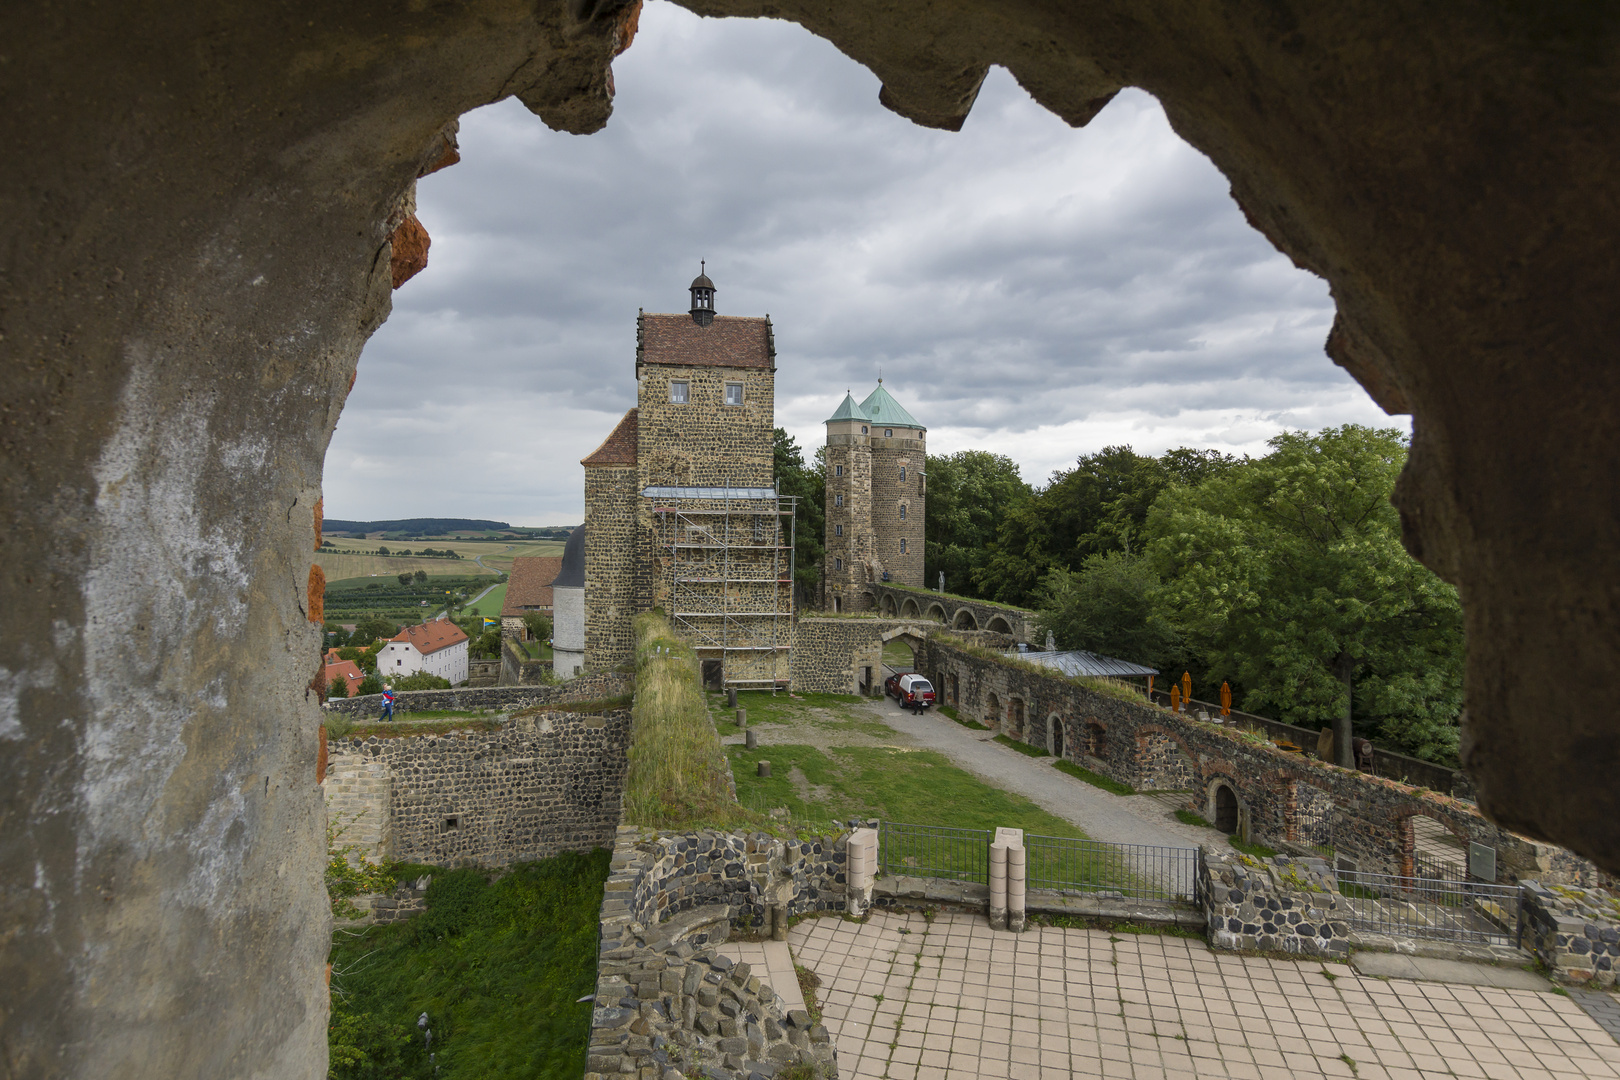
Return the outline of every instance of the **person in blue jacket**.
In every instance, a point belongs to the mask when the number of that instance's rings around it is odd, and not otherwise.
[[[382,694],[382,712],[378,720],[393,720],[394,697],[394,693],[390,685],[385,685]]]

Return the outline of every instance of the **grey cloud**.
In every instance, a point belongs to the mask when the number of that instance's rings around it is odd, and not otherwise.
[[[1034,104],[1005,72],[993,71],[962,133],[924,131],[880,108],[876,79],[825,43],[786,23],[700,19],[668,4],[649,5],[636,44],[616,62],[616,113],[605,131],[585,139],[551,132],[511,100],[463,117],[463,162],[420,183],[419,214],[434,239],[429,269],[395,294],[394,314],[369,345],[327,460],[327,505],[336,517],[460,514],[539,523],[579,520],[583,457],[633,402],[634,312],[684,310],[686,285],[706,256],[723,313],[773,315],[779,344],[778,420],[810,448],[846,386],[864,394],[881,367],[892,390],[928,426],[938,450],[976,445],[1011,453],[1033,478],[1112,441],[1131,441],[1145,451],[1181,443],[1256,450],[1279,428],[1382,418],[1321,349],[1333,312],[1325,283],[1294,267],[1245,223],[1218,171],[1172,134],[1157,104],[1143,92],[1125,91],[1086,129],[1075,132]]]

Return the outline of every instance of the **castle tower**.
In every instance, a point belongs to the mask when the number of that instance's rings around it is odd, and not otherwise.
[[[869,418],[849,393],[827,422],[825,518],[823,573],[824,588],[823,607],[832,612],[859,611],[868,606],[859,586],[872,579],[873,541],[871,503],[872,460]]]
[[[826,559],[824,564],[825,606],[832,611],[859,611],[869,606],[861,586],[868,582],[888,582],[923,587],[924,555],[926,431],[883,387],[880,379],[877,389],[858,405],[849,394],[827,423]]]
[[[792,612],[791,510],[782,513],[774,478],[774,409],[775,339],[769,318],[722,316],[714,312],[715,284],[702,273],[690,284],[691,309],[681,314],[638,313],[635,366],[638,402],[599,449],[585,460],[586,506],[584,544],[585,668],[597,671],[623,662],[633,654],[633,617],[656,606],[667,611],[677,633],[694,643],[707,680],[742,685],[786,685]]]
[[[892,397],[879,380],[879,385],[859,406],[869,419],[871,454],[871,523],[875,561],[880,581],[885,570],[891,582],[925,588],[924,573],[925,474],[926,464],[925,429]]]

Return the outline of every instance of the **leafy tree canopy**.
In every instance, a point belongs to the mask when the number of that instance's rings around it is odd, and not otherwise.
[[[1271,439],[1272,452],[1263,458],[1221,467],[1197,485],[1172,484],[1156,500],[1146,521],[1148,559],[1165,582],[1158,595],[1191,644],[1208,661],[1213,677],[1228,677],[1246,688],[1242,707],[1308,726],[1325,726],[1350,703],[1354,718],[1402,750],[1435,760],[1455,760],[1463,658],[1462,618],[1456,591],[1410,557],[1400,544],[1398,516],[1388,500],[1407,450],[1402,433],[1348,425],[1314,434],[1286,433]]]
[[[1172,676],[1181,670],[1186,658],[1180,632],[1158,607],[1159,576],[1144,558],[1120,551],[1088,556],[1078,572],[1054,567],[1043,581],[1037,604],[1042,613],[1037,623],[1037,633],[1043,637],[1049,630],[1060,648],[1080,649],[1157,668]]]
[[[825,479],[822,461],[822,448],[818,448],[814,465],[807,465],[796,440],[783,429],[775,428],[773,434],[774,468],[781,496],[797,496],[797,518],[794,542],[795,556],[794,576],[796,589],[801,600],[814,596],[819,584],[820,567],[824,556],[823,536],[825,528]]]
[[[925,585],[935,587],[940,572],[945,573],[947,591],[963,595],[981,595],[973,575],[984,567],[1003,516],[1032,498],[1031,488],[1020,476],[1018,467],[1008,456],[971,450],[949,455],[928,457],[926,469],[927,495],[925,529]]]

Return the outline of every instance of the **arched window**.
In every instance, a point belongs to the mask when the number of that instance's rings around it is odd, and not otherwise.
[[[906,467],[901,465],[899,472],[899,478],[902,483],[906,480]]]
[[[899,516],[902,521],[906,519],[907,515],[907,508],[906,504],[901,504],[899,507]]]
[[[899,550],[901,554],[907,554],[907,540],[903,538],[899,542]]]

